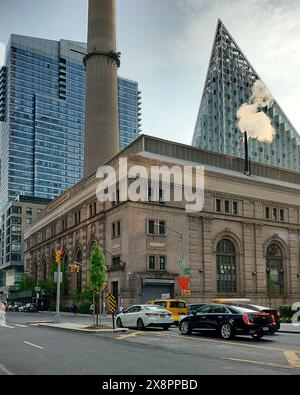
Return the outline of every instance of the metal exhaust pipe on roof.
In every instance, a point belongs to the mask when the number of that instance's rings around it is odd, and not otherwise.
[[[248,176],[251,176],[251,162],[249,156],[248,136],[248,135],[246,131],[244,133],[245,154],[245,163],[244,174]]]

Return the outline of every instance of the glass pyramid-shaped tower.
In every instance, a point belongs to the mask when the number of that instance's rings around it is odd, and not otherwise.
[[[237,126],[238,121],[236,115],[239,108],[250,99],[252,85],[260,78],[232,37],[221,21],[219,19],[218,24],[202,98],[195,128],[192,145],[198,147],[234,156],[243,157],[244,153],[243,134]],[[276,131],[272,142],[262,142],[252,138],[249,139],[249,152],[251,160],[287,169],[300,171],[300,136],[275,100],[273,106],[264,110],[270,118]]]

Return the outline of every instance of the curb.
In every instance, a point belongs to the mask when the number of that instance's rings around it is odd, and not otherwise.
[[[279,330],[278,333],[282,333],[295,334],[300,334],[300,331],[293,331],[283,330]]]
[[[94,334],[98,334],[117,333],[127,332],[130,330],[127,328],[115,328],[117,329],[107,328],[95,330],[75,328],[58,327],[58,326],[49,325],[46,323],[38,323],[38,326],[41,327],[61,330],[74,332]]]

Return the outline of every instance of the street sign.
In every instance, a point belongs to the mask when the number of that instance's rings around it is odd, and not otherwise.
[[[184,268],[183,273],[183,275],[189,277],[190,275],[190,269],[188,268]]]
[[[116,299],[115,299],[114,295],[109,293],[107,297],[108,301],[108,305],[110,314],[115,314],[117,307]]]
[[[181,291],[185,291],[189,289],[190,279],[190,277],[178,277],[179,288]]]
[[[40,292],[41,291],[41,287],[36,286],[34,289],[36,292]]]
[[[57,279],[58,275],[57,277],[57,272],[54,272],[54,283],[57,283]],[[60,281],[58,282],[62,283],[62,281],[63,275],[62,277],[63,273],[61,272],[59,272],[60,276],[59,275]]]
[[[178,262],[179,267],[184,267],[185,265],[185,263],[183,259],[180,259]]]

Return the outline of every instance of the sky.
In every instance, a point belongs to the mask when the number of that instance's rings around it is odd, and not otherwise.
[[[300,113],[299,109],[300,89],[300,0],[117,0],[117,20],[118,48],[122,53],[122,64],[119,72],[120,76],[137,80],[142,94],[142,132],[148,134],[188,144],[191,142],[201,97],[218,18],[221,19],[266,85],[298,131],[300,131]],[[87,0],[0,0],[0,65],[2,64],[6,44],[11,33],[33,36],[57,40],[62,39],[86,41],[87,17]]]

